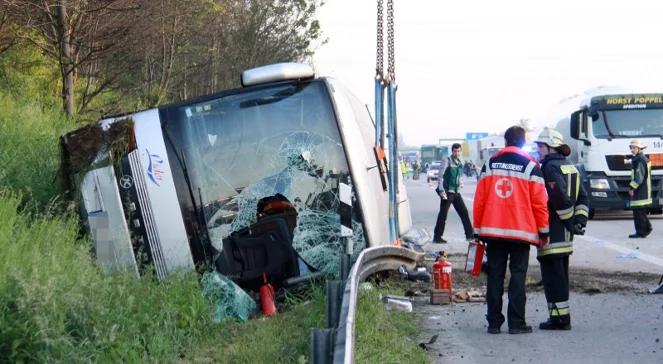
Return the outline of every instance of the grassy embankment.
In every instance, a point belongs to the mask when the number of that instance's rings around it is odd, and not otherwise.
[[[171,278],[161,284],[148,277],[138,280],[122,275],[104,275],[98,270],[89,254],[89,241],[79,236],[78,219],[57,200],[58,191],[55,177],[59,161],[58,136],[75,127],[74,122],[64,119],[56,109],[45,107],[40,103],[10,96],[0,90],[0,362],[176,362],[205,361],[243,363],[307,361],[309,328],[324,327],[324,297],[320,290],[315,290],[306,300],[292,297],[283,313],[273,318],[256,320],[243,324],[232,322],[216,324],[211,321],[213,304],[201,296],[197,275],[192,274]],[[377,291],[372,291],[361,299],[357,327],[358,362],[426,362],[425,354],[408,337],[415,333],[414,317],[405,313],[387,313],[377,302]]]

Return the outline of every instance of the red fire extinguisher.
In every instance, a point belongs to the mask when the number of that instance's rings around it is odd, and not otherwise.
[[[446,260],[446,253],[441,253],[437,260],[433,265],[434,289],[439,289],[448,290],[451,294],[452,288],[452,264]]]
[[[261,310],[265,316],[272,316],[277,313],[277,309],[275,303],[275,295],[273,287],[268,283],[267,278],[265,273],[263,273],[263,278],[264,284],[260,288],[260,294]]]

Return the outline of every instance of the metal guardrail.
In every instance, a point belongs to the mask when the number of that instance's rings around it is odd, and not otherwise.
[[[310,337],[310,351],[311,361],[316,364],[339,363],[349,364],[354,363],[355,341],[355,329],[356,307],[359,285],[364,279],[372,274],[382,271],[397,270],[402,264],[411,270],[425,255],[408,249],[392,246],[382,246],[364,249],[360,254],[345,281],[327,281],[326,289],[327,293],[327,329],[312,329]]]

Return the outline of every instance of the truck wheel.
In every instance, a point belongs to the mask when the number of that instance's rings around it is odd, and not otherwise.
[[[588,218],[589,220],[593,220],[594,219],[595,211],[593,208],[590,208],[588,214]]]

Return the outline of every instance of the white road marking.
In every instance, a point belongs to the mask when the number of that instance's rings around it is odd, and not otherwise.
[[[655,256],[644,253],[638,250],[634,250],[629,248],[624,247],[615,243],[607,241],[606,240],[586,235],[581,236],[575,236],[575,238],[589,242],[594,243],[599,246],[613,250],[626,255],[631,255],[639,259],[644,261],[658,266],[663,267],[663,259]]]

